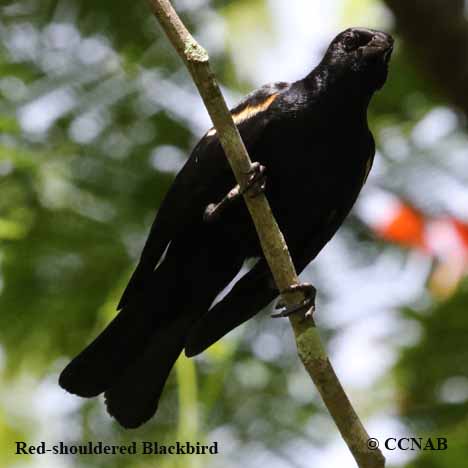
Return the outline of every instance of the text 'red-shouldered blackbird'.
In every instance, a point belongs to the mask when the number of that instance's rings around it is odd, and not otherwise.
[[[94,397],[104,392],[108,411],[124,427],[138,427],[155,413],[164,384],[173,365],[183,349],[188,357],[198,354],[231,330],[257,313],[279,295],[262,253],[253,224],[242,197],[236,198],[211,220],[207,221],[206,209],[223,198],[237,184],[220,144],[216,130],[212,129],[199,141],[188,160],[176,177],[157,214],[137,267],[118,305],[119,313],[103,332],[63,370],[59,382],[63,388],[82,397]],[[371,97],[386,81],[393,40],[387,33],[354,27],[341,33],[333,40],[320,64],[303,79],[293,83],[280,82],[264,86],[249,95],[231,111],[252,160],[266,167],[267,179],[265,193],[289,247],[296,269],[300,272],[319,252],[339,228],[353,205],[366,179],[373,162],[375,144],[367,122],[367,110]],[[213,306],[214,299],[231,281],[240,270],[245,258],[260,259],[232,288],[224,298]]]

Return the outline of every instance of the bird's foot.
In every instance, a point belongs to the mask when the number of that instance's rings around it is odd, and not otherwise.
[[[247,173],[249,177],[247,184],[244,190],[241,191],[241,194],[248,193],[251,198],[253,198],[264,192],[266,187],[266,167],[257,162],[253,162],[250,169]]]
[[[206,208],[204,214],[204,222],[212,222],[217,220],[224,209],[236,199],[240,197],[241,193],[240,186],[236,185],[233,189],[231,189],[228,193],[220,202],[216,204],[211,202]]]
[[[292,286],[282,291],[281,294],[286,294],[301,291],[305,296],[304,300],[297,304],[290,306],[286,305],[283,300],[279,300],[274,309],[281,311],[271,315],[272,318],[287,317],[293,314],[304,312],[304,318],[312,318],[313,314],[315,311],[315,307],[316,289],[311,283],[301,283]]]
[[[250,197],[256,197],[265,190],[266,182],[266,175],[265,177],[266,168],[255,161],[247,173],[249,177],[246,187],[242,190],[238,184],[218,203],[212,203],[207,206],[204,213],[204,220],[207,222],[212,222],[217,220],[224,209],[234,201],[239,198],[244,194],[248,192]]]

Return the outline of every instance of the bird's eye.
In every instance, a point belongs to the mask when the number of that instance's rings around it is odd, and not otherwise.
[[[348,33],[343,39],[343,44],[346,51],[350,51],[357,47],[358,43],[358,39],[356,35],[353,33]]]

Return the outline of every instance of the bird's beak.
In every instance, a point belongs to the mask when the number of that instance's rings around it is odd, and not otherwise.
[[[373,36],[371,40],[365,45],[361,47],[361,53],[364,58],[372,59],[376,59],[381,58],[385,64],[388,64],[393,50],[394,41],[392,37],[386,33],[380,32],[376,32]]]

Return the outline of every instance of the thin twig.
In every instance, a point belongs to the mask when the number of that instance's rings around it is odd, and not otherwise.
[[[248,181],[248,172],[251,168],[252,163],[210,67],[208,54],[195,40],[185,27],[168,0],[149,0],[154,13],[172,44],[186,65],[198,89],[219,136],[220,141],[240,187],[245,188]],[[299,356],[318,389],[343,438],[346,442],[360,468],[382,468],[385,464],[385,459],[379,450],[369,450],[368,443],[369,437],[348,399],[332,367],[313,321],[291,316],[290,321],[294,331]],[[274,218],[266,197],[261,194],[255,198],[245,197],[245,201],[255,225],[263,251],[279,291],[300,283],[283,236]],[[285,295],[284,300],[289,305],[294,305],[305,298],[301,292]]]

